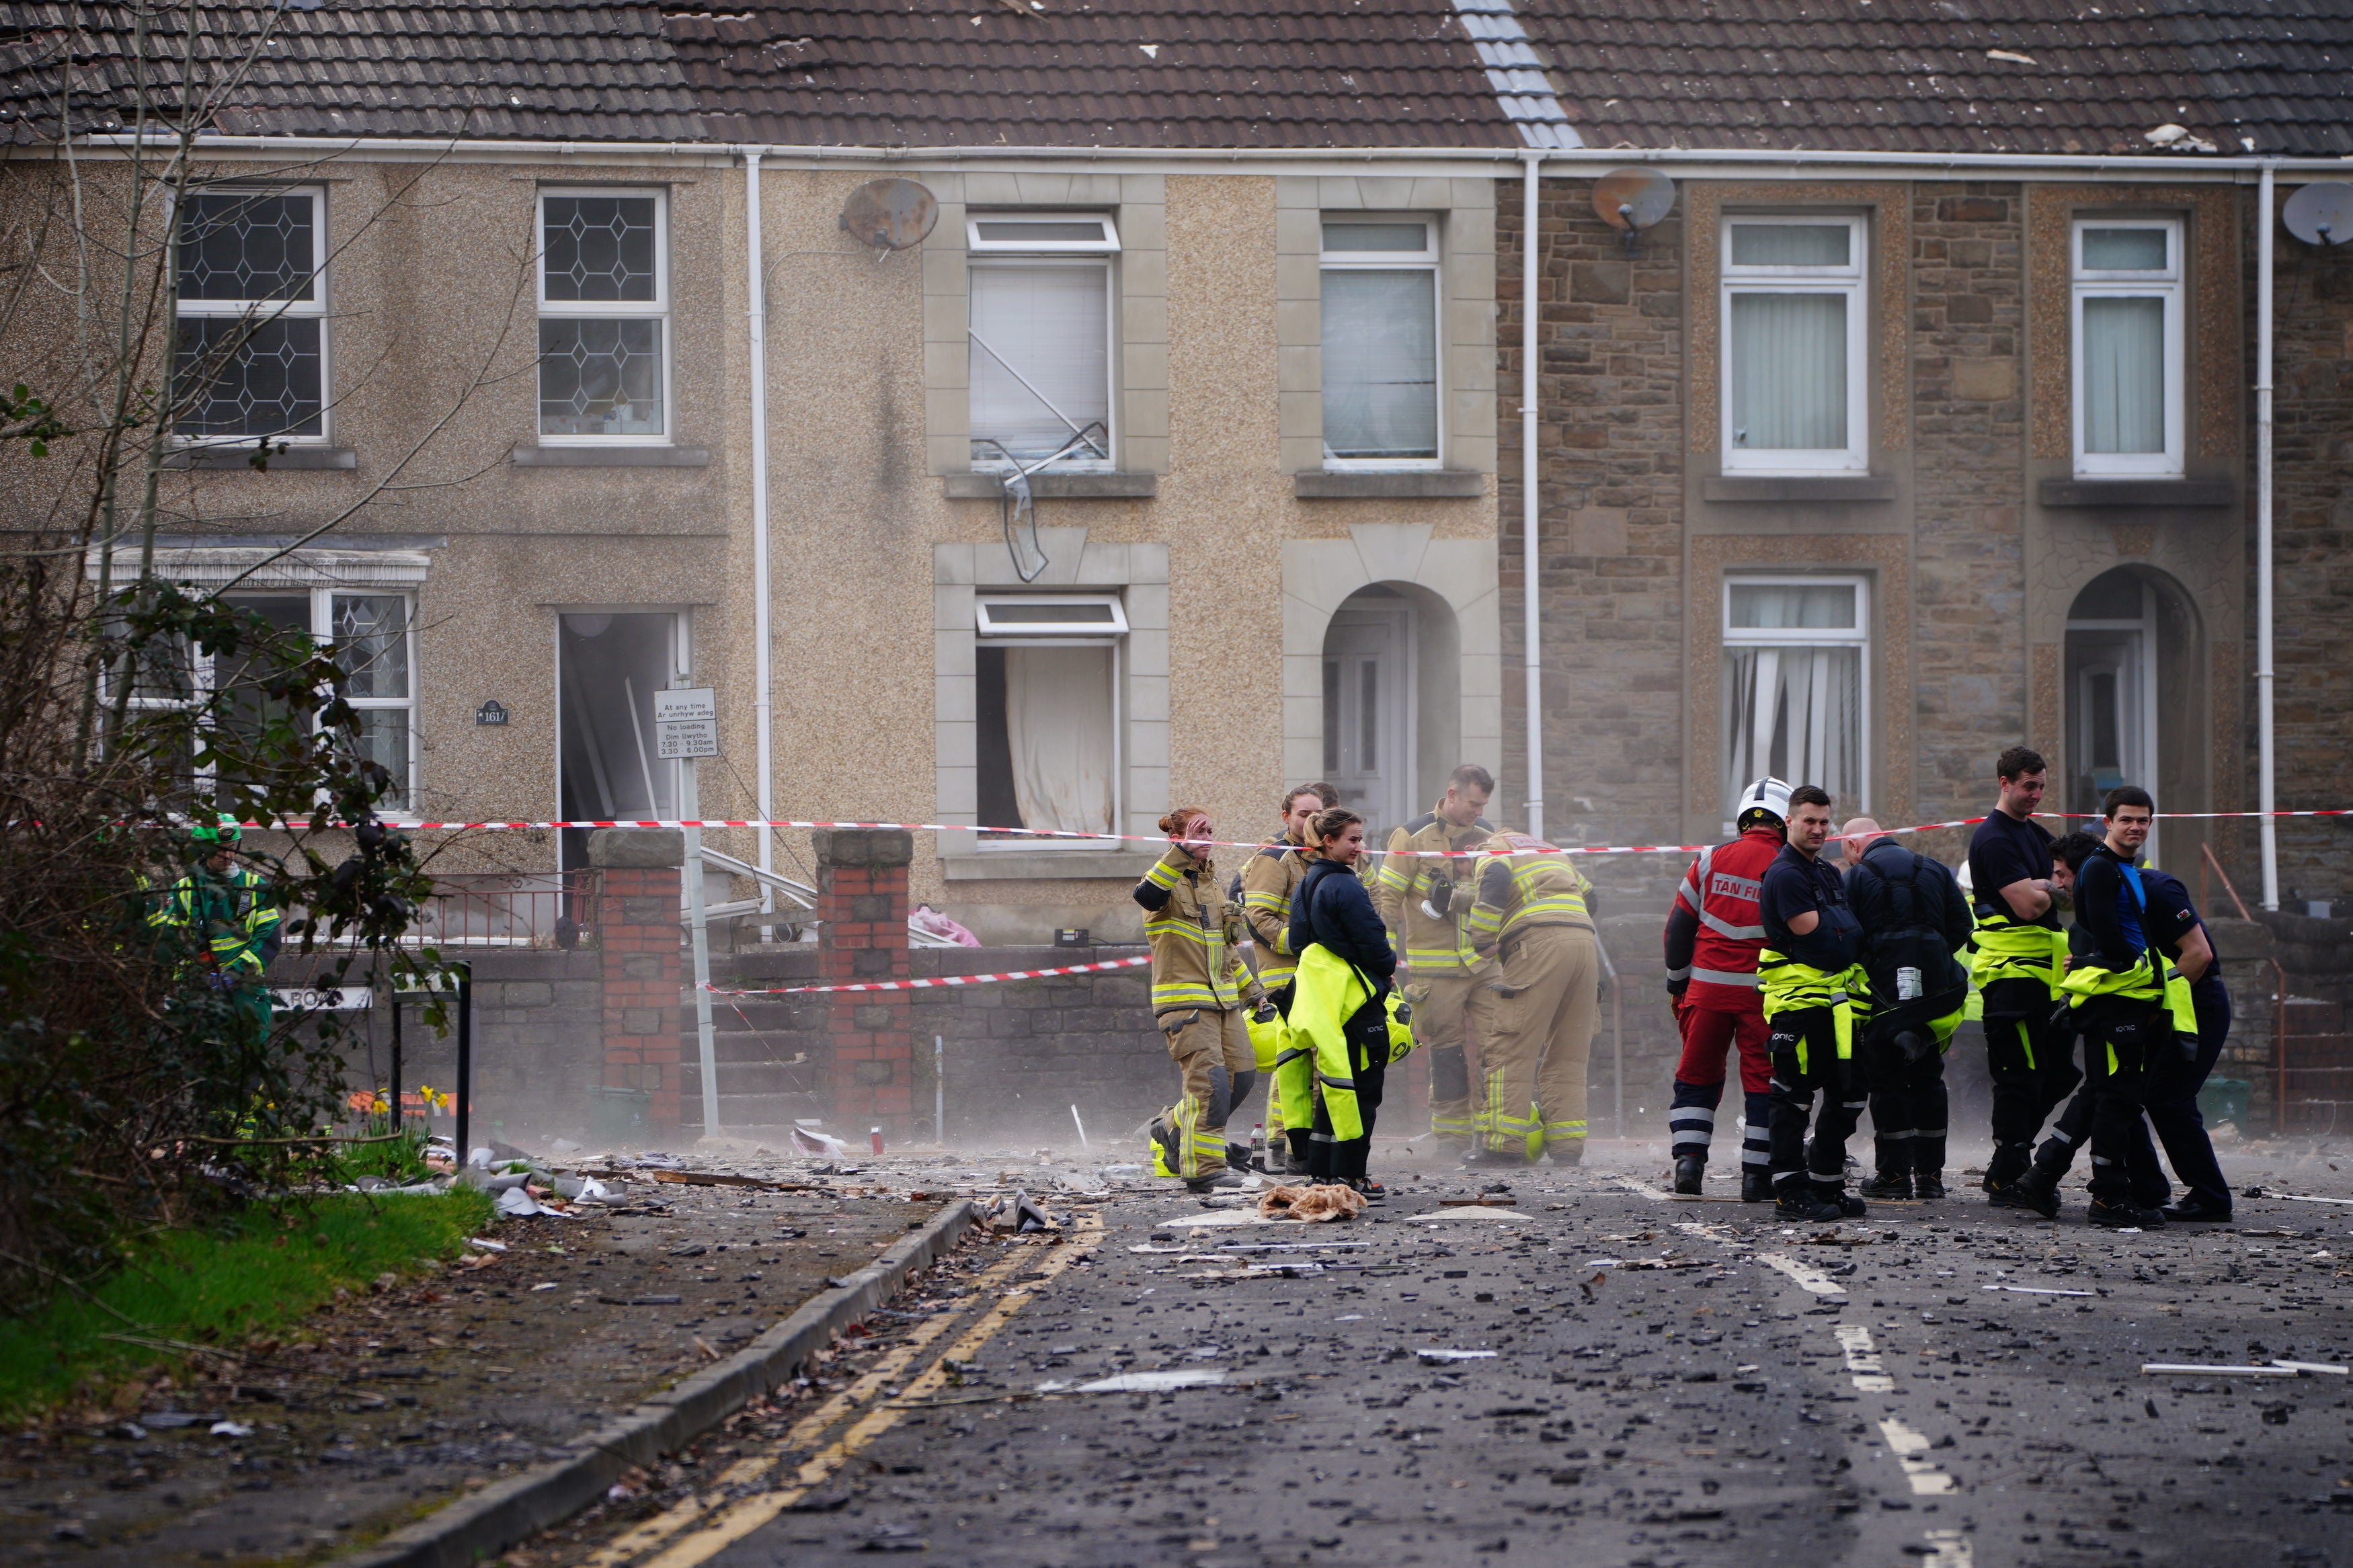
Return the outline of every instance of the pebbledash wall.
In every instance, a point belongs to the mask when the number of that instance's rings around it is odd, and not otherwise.
[[[2157,586],[2162,637],[2155,791],[2172,811],[2239,810],[2253,805],[2252,428],[2253,188],[2222,184],[1687,180],[1673,215],[1629,247],[1594,214],[1587,178],[1545,179],[1540,202],[1538,369],[1547,832],[1564,842],[1706,842],[1723,836],[1722,600],[1728,573],[1859,574],[1870,588],[1871,812],[1889,824],[1978,814],[1991,800],[1993,757],[2020,741],[2041,748],[2062,777],[2073,763],[2063,656],[2069,611],[2084,584],[2118,567]],[[2342,740],[2353,728],[2348,582],[2337,569],[2353,442],[2353,263],[2315,252],[2281,230],[2278,237],[2280,773],[2282,805],[2340,804]],[[1726,475],[1719,453],[1720,225],[1734,214],[1852,215],[1865,219],[1869,473],[1824,479]],[[2074,477],[2070,441],[2069,229],[2077,216],[2175,218],[2185,251],[2185,475],[2179,480],[2094,483]],[[1499,463],[1504,664],[1522,660],[1519,426],[1504,419]],[[1500,387],[1517,392],[1524,237],[1515,187],[1497,199]],[[2346,829],[2290,823],[2282,828],[2283,883],[2316,898],[2346,888]],[[2252,826],[2168,826],[2165,861],[2194,868],[2201,838],[2211,842],[2250,899],[2258,879]],[[1680,866],[1662,856],[1588,863],[1594,875],[1645,908],[1664,905]],[[1506,683],[1505,773],[1517,781],[1526,758],[1524,707],[1517,681]],[[1923,847],[1957,859],[1961,837],[1946,833]]]

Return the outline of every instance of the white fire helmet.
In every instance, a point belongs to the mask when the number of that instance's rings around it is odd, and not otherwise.
[[[1744,789],[1736,805],[1736,827],[1744,831],[1751,826],[1754,817],[1769,818],[1771,826],[1786,830],[1792,786],[1778,778],[1767,776],[1755,781]]]

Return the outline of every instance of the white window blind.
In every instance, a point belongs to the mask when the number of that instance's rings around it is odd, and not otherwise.
[[[2179,225],[2167,219],[2133,223],[2091,220],[2074,226],[2074,469],[2081,475],[2172,476],[2181,474],[2184,413],[2182,297]]]
[[[1725,223],[1723,275],[1724,469],[1727,472],[1862,472],[1868,468],[1868,424],[1864,405],[1863,231],[1860,218],[1767,217],[1734,219]]]
[[[1725,585],[1722,686],[1725,743],[1723,788],[1727,820],[1745,784],[1769,773],[1793,784],[1813,783],[1830,792],[1840,813],[1865,809],[1869,733],[1865,675],[1869,647],[1866,588],[1860,579],[1734,579]]]
[[[1439,458],[1437,260],[1432,225],[1420,220],[1332,220],[1324,222],[1321,299],[1324,446],[1327,468],[1434,466]]]
[[[976,465],[1002,465],[1008,453],[1018,462],[1032,463],[1074,442],[1068,461],[1102,465],[1110,458],[1109,268],[1101,261],[974,261],[969,271],[970,374],[969,429]]]

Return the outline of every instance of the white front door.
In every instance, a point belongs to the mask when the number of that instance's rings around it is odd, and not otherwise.
[[[2066,825],[2100,830],[2095,819],[2106,791],[2127,783],[2157,793],[2158,700],[2153,656],[2156,611],[2154,591],[2142,583],[2104,583],[2101,594],[2081,596],[2067,626],[2065,647],[2069,743],[2065,810],[2080,818]],[[2152,830],[2147,855],[2156,860],[2156,834]]]
[[[1324,658],[1324,773],[1345,805],[1367,818],[1367,844],[1379,847],[1392,828],[1419,813],[1412,779],[1414,704],[1412,608],[1401,597],[1357,595],[1341,607],[1326,630]]]

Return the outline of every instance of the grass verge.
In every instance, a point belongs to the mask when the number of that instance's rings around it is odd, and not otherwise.
[[[147,1368],[182,1363],[195,1353],[175,1345],[229,1346],[290,1325],[345,1288],[365,1285],[383,1273],[407,1276],[431,1258],[449,1258],[491,1219],[491,1201],[483,1193],[462,1188],[444,1195],[339,1194],[301,1200],[275,1210],[256,1205],[216,1229],[170,1233],[143,1245],[108,1279],[81,1292],[62,1291],[43,1310],[0,1323],[0,1421],[15,1423],[98,1392]]]

